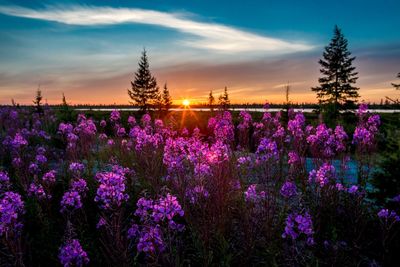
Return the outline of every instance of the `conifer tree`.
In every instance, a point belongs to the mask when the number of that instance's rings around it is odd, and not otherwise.
[[[226,110],[229,108],[230,102],[228,93],[227,88],[225,85],[224,92],[223,94],[219,96],[219,104],[221,109]]]
[[[147,54],[145,49],[144,49],[140,60],[138,69],[135,75],[135,79],[131,83],[132,88],[128,90],[128,94],[131,99],[140,107],[143,112],[148,108],[149,104],[156,104],[160,98],[159,90],[156,79],[151,73],[149,68],[149,64]]]
[[[35,100],[34,98],[33,102],[36,106],[36,109],[38,113],[42,113],[43,110],[42,109],[41,102],[43,99],[42,93],[40,87],[41,86],[39,86],[36,93]]]
[[[334,31],[334,35],[329,45],[325,49],[323,53],[323,59],[319,59],[319,63],[322,67],[319,72],[324,76],[319,79],[319,86],[312,88],[312,91],[316,92],[319,102],[323,108],[331,109],[331,111],[334,115],[336,117],[340,109],[345,109],[352,106],[356,102],[359,96],[358,92],[359,88],[353,86],[358,78],[355,68],[352,64],[355,58],[356,57],[351,57],[351,53],[349,52],[347,47],[348,43],[338,26],[335,26]]]
[[[396,90],[400,90],[400,83],[398,84],[392,83],[392,86],[395,87]],[[400,71],[397,75],[397,78],[400,78]]]
[[[211,90],[209,94],[208,101],[208,105],[210,106],[210,110],[213,111],[213,106],[215,102],[215,98],[214,98],[212,90]]]
[[[166,84],[165,82],[162,94],[162,105],[163,103],[164,110],[168,112],[171,107],[172,103],[172,100],[170,95],[169,90],[167,86],[167,82]]]

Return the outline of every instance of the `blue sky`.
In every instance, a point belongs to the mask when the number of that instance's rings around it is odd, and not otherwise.
[[[93,1],[0,1],[0,104],[9,103],[12,97],[19,103],[30,103],[39,83],[48,103],[59,103],[63,91],[71,103],[129,103],[126,91],[136,69],[141,50],[145,47],[149,53],[151,67],[161,85],[167,81],[174,99],[190,98],[196,101],[204,101],[211,88],[217,94],[221,92],[224,86],[228,86],[233,102],[281,102],[284,98],[282,86],[289,81],[292,85],[292,102],[315,101],[315,97],[309,88],[316,85],[319,74],[318,59],[331,37],[334,24],[340,25],[349,42],[349,48],[357,58],[355,62],[360,78],[358,84],[362,98],[367,101],[378,101],[386,96],[397,97],[391,85],[400,69],[399,1],[246,1],[167,0]]]

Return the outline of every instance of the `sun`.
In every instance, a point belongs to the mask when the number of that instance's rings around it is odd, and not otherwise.
[[[188,107],[190,105],[190,101],[188,99],[184,99],[182,102],[183,106]]]

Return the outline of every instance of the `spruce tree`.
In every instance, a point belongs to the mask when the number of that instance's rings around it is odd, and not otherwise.
[[[155,104],[160,99],[159,88],[157,84],[156,78],[152,75],[149,68],[149,64],[147,54],[145,49],[144,49],[140,60],[138,69],[135,75],[135,79],[131,84],[132,88],[128,90],[128,94],[131,99],[140,107],[143,112],[148,108],[149,104]]]
[[[210,106],[210,110],[212,113],[214,109],[213,106],[215,102],[215,98],[214,98],[212,90],[211,89],[209,94],[208,101],[208,105]]]
[[[352,85],[356,83],[358,77],[355,68],[352,64],[355,58],[356,57],[351,57],[351,53],[349,52],[347,47],[348,43],[338,26],[335,26],[334,31],[334,35],[329,45],[325,49],[323,53],[323,59],[319,59],[319,63],[322,67],[319,72],[324,76],[318,79],[320,86],[314,87],[313,86],[312,91],[316,92],[319,102],[322,107],[331,111],[335,118],[341,109],[345,109],[352,106],[356,103],[359,96],[358,91],[360,89]]]
[[[167,82],[166,84],[165,82],[162,94],[162,104],[164,108],[164,110],[168,112],[171,107],[172,103],[172,100],[170,95],[169,90],[167,86]]]
[[[395,87],[396,90],[400,90],[400,83],[398,84],[392,83],[392,86]],[[400,73],[398,73],[397,76],[397,78],[400,78]]]
[[[226,110],[229,108],[230,102],[228,93],[227,88],[225,85],[224,92],[223,94],[219,96],[219,104],[221,109]]]

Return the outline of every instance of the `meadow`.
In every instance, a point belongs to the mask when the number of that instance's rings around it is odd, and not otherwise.
[[[290,110],[286,112],[269,112],[267,105],[264,113],[233,112],[218,110],[211,112],[172,112],[167,114],[111,111],[107,112],[62,110],[7,107],[0,107],[0,266],[394,266],[399,260],[400,193],[398,179],[400,164],[399,114],[374,114],[362,103],[354,114],[347,114],[336,122],[326,121],[314,113],[304,114]]]

